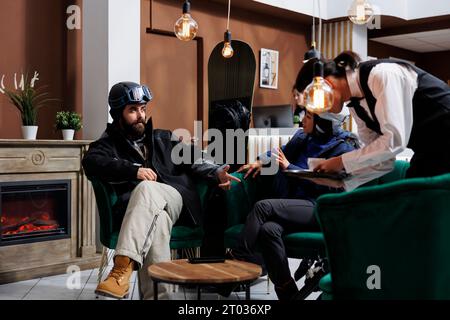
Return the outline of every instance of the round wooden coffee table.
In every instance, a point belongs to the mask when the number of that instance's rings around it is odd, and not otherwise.
[[[245,285],[246,289],[246,299],[250,301],[250,284],[255,280],[259,278],[261,274],[261,267],[255,264],[236,260],[226,260],[220,263],[207,263],[191,264],[187,259],[181,259],[158,263],[150,266],[148,269],[150,276],[154,282],[154,300],[158,299],[158,282],[182,285],[193,285],[197,286],[198,300],[201,300],[201,286],[228,284]]]

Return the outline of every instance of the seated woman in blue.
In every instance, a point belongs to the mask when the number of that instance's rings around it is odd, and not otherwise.
[[[270,278],[274,284],[277,295],[280,300],[287,300],[292,298],[298,291],[295,281],[291,276],[287,257],[282,239],[282,234],[304,231],[319,231],[319,226],[313,214],[316,199],[322,194],[341,191],[341,189],[335,189],[318,185],[307,180],[286,177],[282,170],[287,169],[308,169],[308,158],[331,158],[353,150],[359,145],[355,136],[348,132],[341,129],[342,119],[337,115],[327,114],[317,115],[307,112],[303,120],[303,130],[297,132],[287,145],[273,153],[269,152],[259,157],[255,163],[246,165],[240,168],[239,172],[246,171],[245,178],[253,174],[255,178],[261,169],[265,157],[271,157],[276,160],[280,168],[275,177],[272,191],[273,199],[258,201],[248,216],[238,244],[230,253],[233,258],[255,262],[255,249],[258,243]]]

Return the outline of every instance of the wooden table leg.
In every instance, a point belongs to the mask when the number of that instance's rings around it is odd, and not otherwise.
[[[250,300],[250,283],[247,283],[245,287],[245,294],[246,300]]]
[[[154,300],[158,300],[158,282],[156,281],[154,281]]]

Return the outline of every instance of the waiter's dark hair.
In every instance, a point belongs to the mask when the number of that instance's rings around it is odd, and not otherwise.
[[[334,133],[333,128],[333,123],[329,120],[324,119],[319,116],[320,115],[314,114],[313,117],[314,121],[314,125],[312,135],[316,137],[328,140],[332,138]]]
[[[361,60],[360,56],[356,53],[352,51],[344,51],[335,58],[331,60],[320,59],[324,64],[324,76],[326,77],[331,75],[337,78],[342,78],[346,76],[346,72],[347,68],[354,70],[356,69]],[[297,76],[296,81],[294,86],[299,92],[303,92],[306,88],[313,80],[313,69],[314,63],[320,60],[318,59],[311,59],[302,67]]]

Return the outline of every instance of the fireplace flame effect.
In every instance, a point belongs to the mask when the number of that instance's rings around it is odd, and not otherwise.
[[[33,214],[33,215],[21,218],[10,215],[6,216],[2,215],[0,219],[2,231],[2,236],[11,235],[21,234],[25,234],[38,231],[42,231],[55,230],[59,228],[59,225],[56,220],[52,220],[48,213],[37,213]]]

